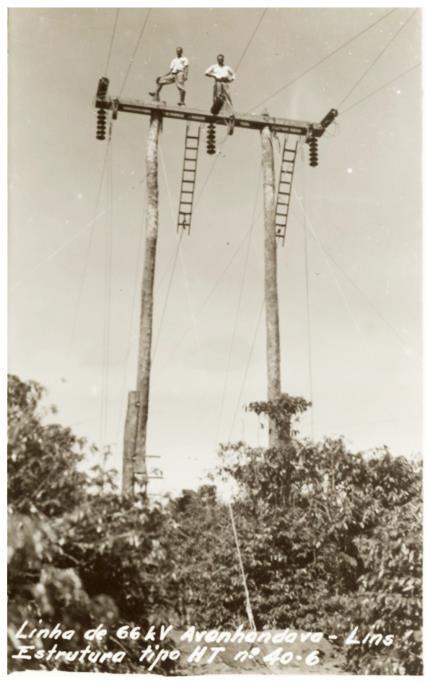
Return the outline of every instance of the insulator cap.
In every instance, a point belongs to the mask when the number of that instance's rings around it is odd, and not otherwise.
[[[96,99],[104,99],[106,96],[108,90],[109,84],[109,80],[107,77],[103,77],[99,79],[98,86],[96,94]]]
[[[322,120],[320,123],[321,126],[326,129],[334,120],[338,115],[338,111],[335,109],[331,109],[328,113]]]

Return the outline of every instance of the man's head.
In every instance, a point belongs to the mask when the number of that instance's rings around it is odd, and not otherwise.
[[[217,54],[217,63],[222,66],[223,64],[224,66],[224,56],[223,54],[219,54],[218,56]]]
[[[183,48],[181,47],[177,47],[176,50],[177,57],[181,57],[183,53]]]

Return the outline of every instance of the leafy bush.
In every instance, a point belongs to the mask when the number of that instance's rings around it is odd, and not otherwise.
[[[349,452],[342,439],[327,439],[317,444],[298,438],[294,422],[309,405],[302,399],[285,396],[279,402],[251,404],[252,411],[269,416],[278,431],[277,445],[271,449],[251,448],[242,442],[223,447],[216,476],[234,485],[235,494],[231,502],[255,621],[258,628],[301,628],[345,637],[356,627],[360,643],[340,648],[345,658],[345,670],[361,674],[421,674],[421,465],[381,449],[370,456]],[[48,412],[39,410],[43,392],[38,383],[24,383],[12,375],[9,390],[8,492],[9,496],[9,636],[10,656],[17,648],[16,631],[25,620],[29,628],[58,623],[77,632],[66,648],[81,649],[85,630],[100,623],[110,626],[111,634],[123,623],[142,626],[172,623],[180,628],[192,623],[199,628],[234,627],[246,621],[245,597],[228,505],[218,499],[215,485],[208,485],[153,506],[142,497],[120,497],[113,472],[94,467],[89,474],[80,471],[84,445],[67,428],[45,423]],[[137,663],[138,644],[107,636],[98,646],[104,651],[126,649],[131,658],[121,663],[29,663],[34,668],[124,672],[146,670]],[[393,645],[362,642],[368,632],[394,635]],[[10,658],[10,669],[17,669],[23,663]],[[35,636],[27,644],[44,647]]]
[[[246,572],[256,622],[259,626],[282,627],[290,626],[338,634],[342,624],[345,636],[358,624],[362,633],[375,632],[395,635],[394,646],[366,645],[344,647],[347,668],[357,673],[398,673],[417,674],[421,672],[421,528],[420,524],[421,472],[420,464],[390,454],[385,448],[368,457],[360,453],[350,453],[341,439],[327,439],[319,444],[298,440],[292,427],[295,419],[307,405],[302,400],[283,397],[279,404],[252,403],[251,409],[268,415],[278,424],[282,437],[280,445],[272,449],[254,449],[241,444],[229,444],[223,449],[220,476],[234,480],[239,489],[234,508],[241,536]]]

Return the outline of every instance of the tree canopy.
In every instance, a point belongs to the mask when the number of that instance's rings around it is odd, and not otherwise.
[[[9,586],[10,656],[18,646],[14,634],[24,621],[33,626],[60,623],[74,629],[75,635],[68,648],[82,647],[83,632],[95,623],[141,625],[172,623],[179,627],[192,623],[199,628],[231,628],[247,621],[244,592],[228,505],[221,500],[214,482],[150,505],[143,496],[120,496],[113,471],[95,467],[89,472],[83,469],[84,445],[69,429],[49,422],[55,412],[41,409],[43,390],[36,382],[23,382],[13,375],[9,379],[8,501],[9,505]],[[421,670],[421,462],[391,455],[385,447],[371,454],[351,453],[342,439],[326,439],[319,443],[298,437],[294,422],[309,405],[303,399],[285,396],[277,403],[253,403],[248,409],[277,421],[281,437],[275,448],[252,448],[241,442],[223,445],[214,479],[234,484],[231,502],[254,618],[258,629],[289,627],[345,636],[358,625],[361,638],[371,631],[395,636],[392,647],[363,643],[339,649],[347,671],[365,674],[419,674]],[[56,663],[55,667],[74,670],[141,671],[142,666],[125,664]],[[111,650],[119,647],[108,635],[100,647]],[[176,665],[172,661],[159,669],[168,674]],[[21,661],[10,658],[10,669],[18,669]],[[29,666],[41,668],[34,660]]]

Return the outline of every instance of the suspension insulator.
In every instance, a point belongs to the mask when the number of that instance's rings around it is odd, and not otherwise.
[[[318,165],[318,140],[316,137],[312,137],[308,140],[309,150],[309,163],[311,167],[317,167]]]
[[[215,154],[216,150],[216,132],[215,125],[211,123],[210,123],[207,128],[207,153],[210,155]]]
[[[99,109],[97,112],[97,125],[96,138],[99,140],[105,140],[106,132],[106,111],[103,109]]]

